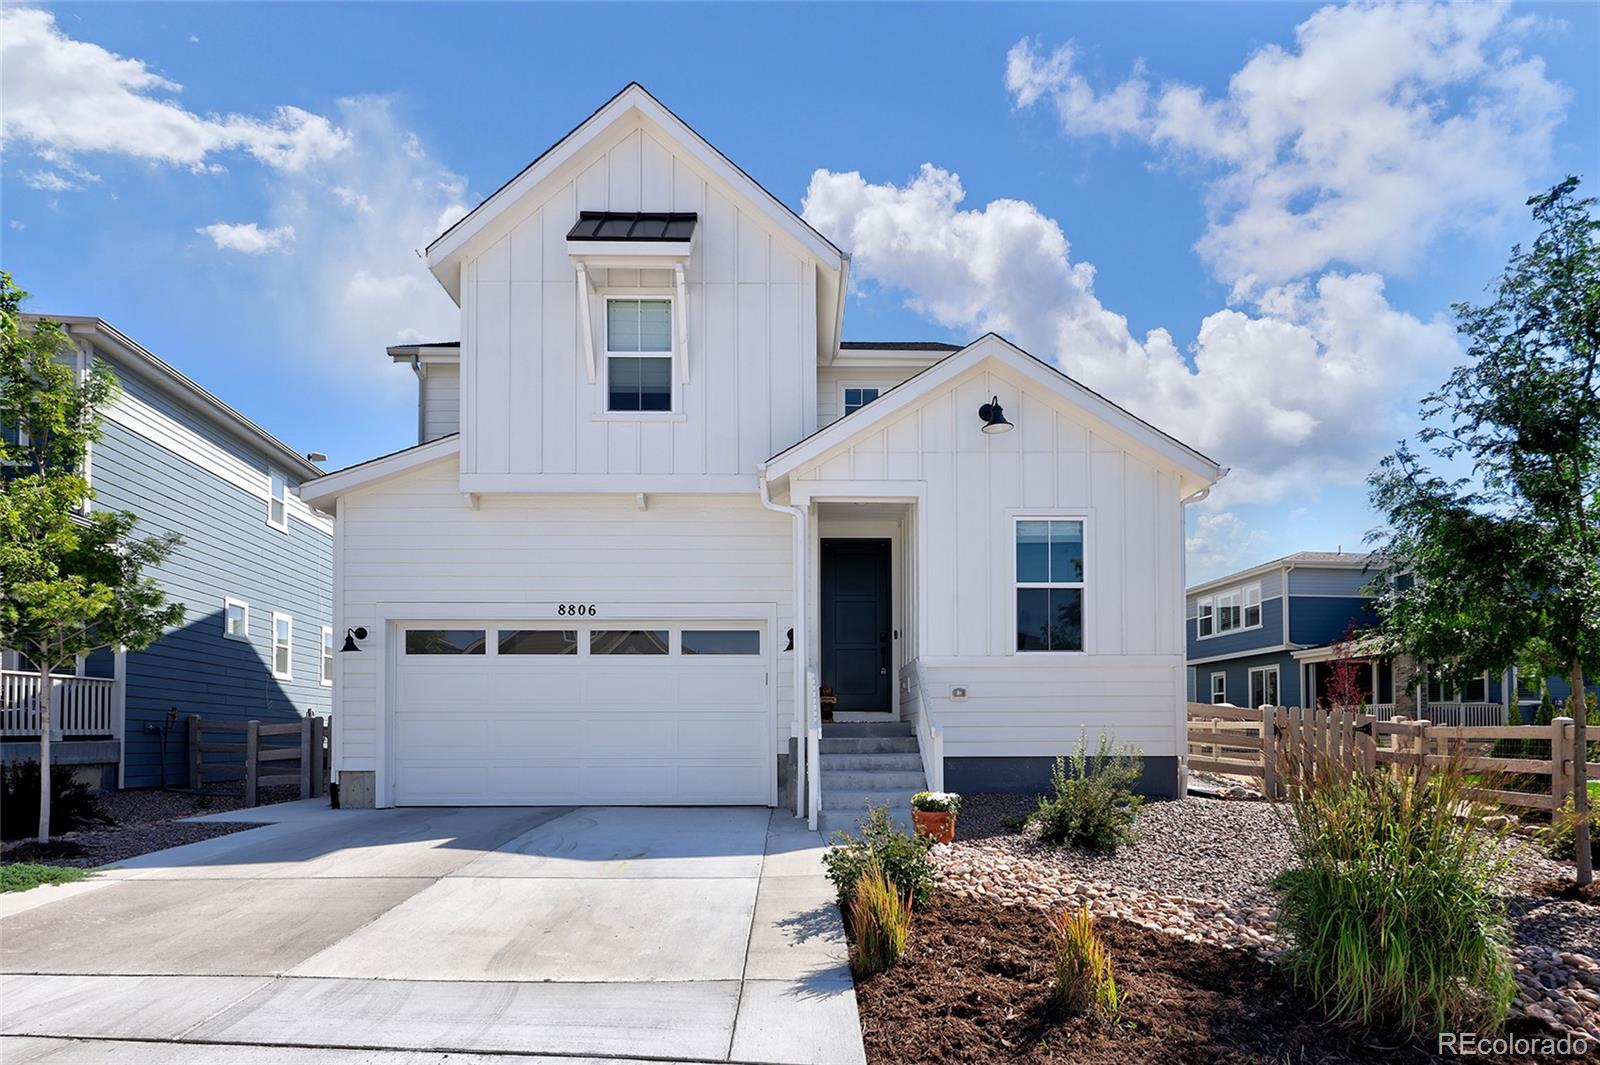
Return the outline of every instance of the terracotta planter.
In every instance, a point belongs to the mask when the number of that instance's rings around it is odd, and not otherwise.
[[[956,815],[950,812],[913,810],[912,814],[914,826],[918,834],[932,839],[936,843],[951,843],[955,837]]]

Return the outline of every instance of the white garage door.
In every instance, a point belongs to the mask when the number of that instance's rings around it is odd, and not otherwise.
[[[774,721],[769,701],[767,636],[757,623],[592,624],[560,628],[526,624],[405,624],[396,635],[396,685],[391,736],[395,803],[402,805],[575,805],[770,804],[775,786]]]

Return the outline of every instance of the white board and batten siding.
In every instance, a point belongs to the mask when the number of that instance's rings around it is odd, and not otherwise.
[[[641,475],[680,475],[686,490],[717,488],[711,478],[747,478],[750,484],[720,482],[725,490],[753,490],[757,464],[810,431],[816,407],[816,263],[802,247],[646,120],[620,121],[515,205],[471,246],[462,267],[462,488],[478,491],[516,490],[537,474],[545,491],[551,477],[628,479]],[[698,215],[696,238],[686,271],[687,316],[689,377],[673,414],[606,415],[603,410],[605,296],[675,294],[671,270],[592,270],[591,315],[597,382],[588,382],[575,270],[564,238],[581,211],[692,211]]]
[[[791,482],[916,484],[916,650],[927,680],[926,698],[945,733],[946,757],[1035,756],[1069,752],[1086,727],[1092,744],[1102,731],[1158,757],[1178,754],[1176,722],[1184,698],[1183,513],[1179,473],[1150,452],[1116,439],[1065,403],[1053,402],[991,363],[950,383],[870,434],[845,444],[796,471]],[[1015,652],[1015,520],[1027,516],[1082,517],[1086,524],[1085,652],[1059,654]],[[979,432],[976,409],[997,394],[1016,430],[992,435]],[[969,691],[964,701],[950,698],[957,685]]]
[[[342,626],[365,626],[370,634],[361,654],[340,655],[340,768],[376,771],[379,805],[391,802],[393,737],[398,631],[407,622],[467,623],[530,622],[548,627],[561,621],[560,604],[593,604],[595,613],[581,621],[587,627],[692,627],[700,622],[756,623],[763,629],[762,650],[773,752],[785,751],[792,714],[792,657],[780,653],[792,616],[792,528],[788,517],[762,508],[755,496],[652,496],[645,511],[629,496],[483,495],[474,510],[461,493],[454,454],[391,479],[340,497],[336,569]],[[762,777],[775,785],[775,761]]]

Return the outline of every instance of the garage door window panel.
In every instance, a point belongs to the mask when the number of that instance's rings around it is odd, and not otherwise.
[[[498,655],[575,656],[578,654],[578,630],[534,630],[500,630],[498,634]]]
[[[486,653],[487,632],[483,629],[413,629],[406,632],[405,649],[408,655],[444,656],[451,655],[482,655]]]
[[[590,635],[590,655],[621,656],[666,656],[669,652],[669,635],[667,630],[593,630]]]
[[[685,656],[752,656],[760,654],[760,633],[756,630],[696,630],[684,629],[681,638],[681,654]]]

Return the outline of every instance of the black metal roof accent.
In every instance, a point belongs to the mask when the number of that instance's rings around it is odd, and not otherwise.
[[[962,350],[963,345],[944,342],[928,341],[841,341],[840,347],[845,350],[895,350],[916,351],[920,350],[953,352]]]
[[[694,212],[614,212],[583,211],[566,237],[570,241],[685,242],[691,239],[698,217]]]

